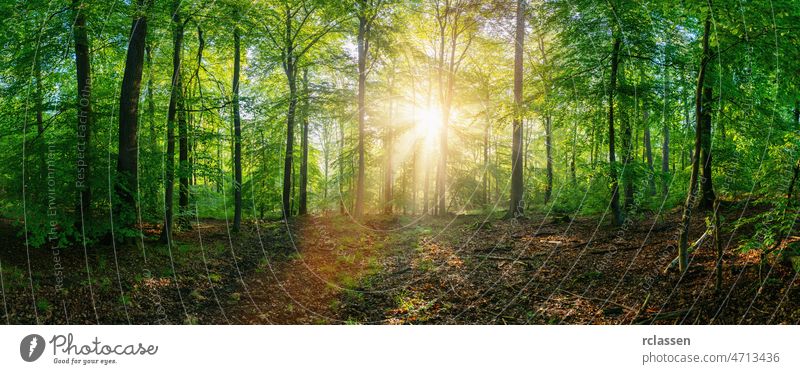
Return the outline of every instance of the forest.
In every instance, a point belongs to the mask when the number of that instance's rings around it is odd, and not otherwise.
[[[800,185],[800,1],[684,0],[0,0],[0,209],[2,322],[14,324],[800,324]]]

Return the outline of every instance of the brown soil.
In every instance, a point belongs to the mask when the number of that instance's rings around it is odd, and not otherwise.
[[[724,259],[722,289],[715,292],[713,240],[707,240],[692,254],[690,270],[681,276],[676,269],[662,273],[675,255],[678,215],[675,210],[664,217],[644,217],[629,227],[615,228],[598,223],[599,217],[536,216],[523,220],[504,220],[475,215],[431,218],[372,216],[361,227],[346,217],[304,217],[285,222],[249,222],[239,234],[229,234],[225,221],[207,220],[177,235],[171,248],[146,239],[143,245],[73,247],[55,252],[50,248],[27,248],[10,221],[0,223],[0,234],[6,243],[0,251],[3,280],[0,320],[8,323],[83,324],[152,324],[156,323],[253,324],[423,323],[428,324],[620,324],[643,323],[686,324],[797,324],[800,319],[800,296],[798,276],[779,256],[767,257],[765,266],[759,266],[759,253],[740,251],[740,244],[754,229],[746,225],[734,230],[730,224],[723,229]],[[694,218],[691,238],[697,239],[706,227],[702,219]],[[734,222],[743,208],[727,207],[724,222]],[[63,280],[54,271],[61,267]],[[155,236],[154,226],[145,231]],[[798,239],[790,236],[784,245]]]

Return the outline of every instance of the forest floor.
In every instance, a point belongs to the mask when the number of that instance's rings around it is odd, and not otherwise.
[[[706,241],[691,255],[690,269],[681,276],[677,270],[662,272],[674,257],[680,211],[674,210],[661,217],[645,217],[634,225],[617,228],[598,223],[600,217],[533,216],[517,221],[477,215],[424,218],[408,216],[369,216],[362,226],[345,217],[310,216],[284,221],[249,223],[237,234],[230,234],[225,221],[201,220],[193,229],[179,232],[170,248],[148,239],[138,246],[98,245],[57,250],[27,248],[10,221],[0,221],[0,235],[5,243],[0,251],[3,308],[0,321],[15,324],[159,324],[338,324],[342,323],[415,324],[772,324],[800,322],[800,281],[791,266],[776,256],[759,267],[759,254],[740,252],[739,243],[752,234],[752,227],[723,227],[725,250],[721,292],[714,292],[716,257],[711,239]],[[759,210],[733,203],[722,210],[726,223]],[[702,217],[694,218],[691,238],[697,239],[706,228]],[[147,227],[145,233],[157,237],[156,227]],[[800,238],[790,237],[787,246]]]

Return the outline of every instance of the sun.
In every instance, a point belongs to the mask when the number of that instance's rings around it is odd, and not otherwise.
[[[424,139],[427,141],[431,141],[440,135],[439,134],[442,124],[442,113],[440,109],[436,107],[431,107],[427,108],[422,108],[422,110],[418,112],[415,125],[415,130],[418,138]]]

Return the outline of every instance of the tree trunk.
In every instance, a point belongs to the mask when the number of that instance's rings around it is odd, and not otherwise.
[[[145,153],[162,155],[162,151],[159,145],[159,136],[156,131],[155,120],[156,113],[154,94],[154,74],[151,42],[147,42],[145,48],[145,62],[148,73],[148,78],[146,84],[146,92],[145,96],[148,131],[147,139],[145,143]],[[156,214],[160,214],[163,203],[161,191],[164,181],[163,179],[165,171],[162,158],[150,160],[146,167],[150,168],[149,176],[153,178],[153,182],[145,185],[147,198],[151,201],[150,211]]]
[[[178,9],[180,3],[176,0],[173,4],[173,16],[172,20],[173,24],[173,69],[171,83],[171,95],[168,109],[167,126],[167,147],[165,165],[165,219],[160,238],[163,243],[170,243],[172,238],[173,220],[174,179],[175,169],[174,163],[175,149],[175,130],[176,114],[182,107],[182,97],[181,54],[183,34],[182,29],[182,23]]]
[[[695,134],[694,155],[699,155],[702,147],[702,130],[704,119],[704,114],[703,95],[707,65],[710,59],[709,44],[709,38],[711,19],[709,10],[705,20],[702,44],[703,52],[700,64],[696,86],[695,96],[696,129]],[[685,202],[680,226],[678,251],[679,267],[682,273],[688,269],[688,240],[692,209],[697,192],[700,157],[693,157],[692,161],[691,170],[689,191]]]
[[[644,122],[644,133],[643,138],[646,162],[648,167],[648,196],[654,196],[656,193],[655,176],[654,171],[652,150],[651,141],[651,136],[649,120],[649,112],[645,109],[643,118]]]
[[[787,196],[787,205],[791,206],[795,205],[792,199],[794,187],[795,186],[800,175],[800,157],[798,157],[793,168],[793,175],[791,179],[788,187]],[[800,128],[800,101],[795,101],[795,107],[793,113],[796,127],[795,132]]]
[[[668,197],[670,180],[669,176],[670,170],[670,140],[669,117],[663,119],[662,136],[662,162],[661,166],[662,178],[662,197],[664,198]]]
[[[524,192],[523,179],[522,156],[523,130],[522,126],[523,74],[523,51],[525,27],[525,4],[524,0],[517,0],[514,69],[514,116],[512,124],[512,163],[509,217],[521,217],[524,213],[524,205],[523,196]]]
[[[76,219],[79,223],[80,227],[89,222],[91,215],[90,209],[91,205],[91,190],[90,186],[91,168],[91,133],[93,121],[91,103],[91,72],[88,39],[86,29],[86,18],[82,10],[82,3],[78,0],[73,0],[73,10],[75,14],[75,20],[73,28],[73,36],[75,40],[75,56],[77,77],[78,109],[77,137],[78,141],[76,166],[77,172],[76,186],[79,192],[78,205],[79,210]]]
[[[190,228],[189,209],[189,184],[191,173],[191,165],[188,157],[189,155],[188,131],[187,118],[184,97],[178,103],[177,114],[179,145],[179,170],[178,174],[179,178],[179,222],[182,228]]]
[[[189,209],[189,182],[191,174],[191,169],[189,161],[189,145],[187,115],[185,104],[186,93],[181,82],[178,88],[180,90],[177,105],[177,116],[179,139],[179,170],[178,174],[179,180],[179,222],[182,228],[186,229],[190,228]],[[182,24],[179,28],[179,38],[183,40],[183,29]],[[183,77],[179,75],[179,82]]]
[[[484,169],[483,176],[483,203],[485,206],[489,204],[489,141],[489,135],[490,127],[491,123],[489,118],[489,114],[487,112],[487,122],[484,129],[483,140],[483,165]]]
[[[545,133],[546,167],[546,173],[547,181],[544,193],[544,201],[546,205],[549,202],[551,198],[553,186],[553,168],[552,145],[552,120],[549,113],[545,118]]]
[[[44,105],[44,98],[41,69],[41,55],[38,51],[34,57],[34,68],[35,88],[34,101],[37,132],[39,140],[37,155],[39,167],[38,173],[34,174],[39,178],[34,183],[38,185],[45,185],[47,182],[46,178],[49,173],[48,157],[49,149],[48,143],[44,133],[44,123],[43,119]],[[46,193],[43,192],[42,204],[48,205]]]
[[[286,39],[285,52],[286,58],[284,63],[285,73],[287,77],[289,88],[289,105],[287,115],[287,130],[283,180],[282,203],[283,217],[288,219],[292,214],[292,187],[293,165],[295,114],[297,105],[296,70],[293,46],[291,42],[292,40],[291,15],[288,9],[286,11]]]
[[[151,139],[150,139],[152,150],[156,150],[157,138],[155,127],[155,105],[153,91],[154,88],[153,77],[152,48],[149,42],[146,46],[146,60],[148,71],[148,78],[146,90],[147,111],[148,123],[150,128],[149,129]]]
[[[133,20],[131,30],[121,88],[119,107],[119,131],[118,142],[117,175],[115,190],[119,203],[115,216],[120,224],[116,227],[131,227],[135,219],[136,197],[137,193],[138,145],[137,139],[138,131],[138,106],[143,68],[144,50],[147,31],[147,20],[145,12],[145,0],[138,0],[138,9]]]
[[[577,183],[576,173],[577,141],[577,124],[573,128],[573,134],[570,165],[569,164],[571,181],[575,186]]]
[[[366,89],[366,77],[367,73],[366,69],[369,46],[369,26],[365,15],[360,15],[357,39],[358,49],[358,95],[357,99],[358,129],[358,138],[357,149],[358,165],[356,185],[355,208],[355,217],[361,217],[364,212],[365,155],[365,131],[366,109],[365,105]]]
[[[713,211],[714,223],[714,243],[716,251],[716,255],[717,259],[715,269],[715,294],[718,295],[722,292],[723,270],[723,250],[722,239],[720,234],[721,230],[720,225],[720,202],[716,200]]]
[[[323,141],[323,155],[324,175],[323,198],[324,206],[323,211],[327,216],[328,210],[328,199],[329,177],[330,155],[331,140],[330,137],[330,122],[324,121],[322,127],[323,133],[322,137]]]
[[[238,24],[233,29],[234,51],[233,82],[232,81],[233,99],[234,141],[234,206],[233,231],[239,231],[241,226],[242,212],[242,182],[241,127],[240,102],[239,91],[240,91],[241,51],[241,38],[238,28]]]
[[[425,169],[424,181],[423,198],[423,215],[428,214],[429,210],[430,195],[430,166],[426,162]]]
[[[383,213],[386,214],[392,214],[393,210],[393,177],[392,154],[393,151],[392,146],[393,136],[392,121],[393,101],[391,88],[389,93],[390,97],[389,99],[388,122],[387,127],[385,130],[384,141],[385,163],[384,183],[383,190],[384,198]]]
[[[307,196],[308,174],[308,155],[309,147],[308,142],[309,120],[309,89],[308,70],[304,67],[302,81],[302,102],[301,157],[299,181],[299,215],[307,215]]]
[[[688,135],[690,131],[694,131],[694,126],[691,125],[692,118],[690,118],[690,110],[692,105],[691,103],[692,99],[687,99],[685,111],[685,127],[684,129]],[[686,161],[687,159],[690,165],[694,157],[693,151],[694,151],[693,147],[688,147],[687,152],[682,161],[681,167],[683,170],[686,166]],[[696,121],[696,117],[694,120]]]
[[[703,109],[702,134],[700,156],[700,161],[702,164],[702,178],[700,179],[701,197],[698,203],[698,208],[704,210],[711,209],[716,198],[713,188],[711,165],[712,167],[711,132],[712,118],[711,114],[712,96],[713,91],[711,86],[707,85],[703,87],[702,101]]]
[[[339,194],[339,211],[343,216],[346,212],[345,205],[345,195],[344,197],[345,189],[343,188],[344,172],[344,168],[345,162],[344,158],[345,136],[343,121],[337,121],[339,133],[338,165],[338,171],[337,186]]]
[[[632,126],[628,112],[620,110],[622,134],[621,138],[622,144],[622,171],[621,175],[624,185],[624,202],[623,207],[626,212],[631,210],[634,204],[634,173],[631,166],[636,152],[632,149],[635,142],[632,141]]]
[[[618,226],[622,224],[622,215],[619,203],[619,186],[616,168],[615,141],[614,112],[614,99],[616,88],[618,67],[619,63],[619,53],[621,45],[621,41],[618,37],[614,37],[611,59],[611,66],[609,96],[609,113],[608,117],[609,133],[609,162],[611,185],[611,206],[613,217],[613,221],[614,225]]]
[[[37,51],[34,63],[34,72],[36,85],[35,100],[35,104],[37,131],[38,136],[44,134],[44,127],[43,114],[44,110],[43,95],[44,97],[41,70],[41,57]],[[42,153],[43,160],[45,160],[46,155]],[[42,171],[42,173],[46,173],[46,166]],[[45,144],[44,140],[41,144]],[[44,149],[46,149],[45,145]]]

